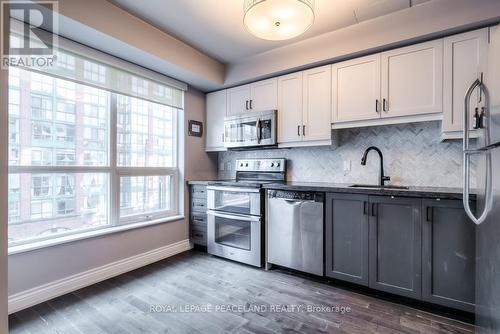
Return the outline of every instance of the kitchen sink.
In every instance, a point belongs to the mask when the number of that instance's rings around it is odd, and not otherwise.
[[[379,189],[385,189],[404,190],[409,190],[409,187],[407,186],[386,185],[385,186],[375,185],[373,185],[359,184],[355,184],[348,187],[355,188],[360,188]]]

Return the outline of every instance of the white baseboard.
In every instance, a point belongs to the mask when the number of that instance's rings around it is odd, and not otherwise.
[[[188,239],[124,259],[71,276],[58,280],[9,296],[8,301],[8,313],[10,314],[43,302],[110,278],[141,267],[191,249],[192,247]]]

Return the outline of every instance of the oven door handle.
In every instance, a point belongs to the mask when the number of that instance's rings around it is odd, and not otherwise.
[[[211,215],[217,217],[223,218],[240,220],[254,222],[260,222],[261,220],[262,219],[258,216],[254,216],[235,214],[227,214],[212,210],[207,210],[207,215]]]
[[[257,188],[251,188],[231,187],[211,186],[209,186],[208,185],[207,190],[217,191],[234,192],[238,192],[243,193],[241,192],[252,193],[259,193],[261,189]]]

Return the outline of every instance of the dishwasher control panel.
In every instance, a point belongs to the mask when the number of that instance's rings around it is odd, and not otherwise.
[[[324,202],[324,193],[308,192],[295,191],[277,190],[268,190],[268,198],[278,198],[290,200],[312,201],[319,202]]]

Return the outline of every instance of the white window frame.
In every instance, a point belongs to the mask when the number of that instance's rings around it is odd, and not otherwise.
[[[182,125],[183,118],[180,114],[184,109],[172,107],[174,109],[172,123],[173,132],[172,137],[174,141],[173,150],[173,167],[117,167],[117,93],[110,91],[108,132],[109,136],[108,149],[108,164],[104,166],[88,166],[40,165],[23,166],[15,165],[9,166],[9,174],[21,174],[25,173],[38,174],[95,173],[103,173],[108,175],[108,223],[100,226],[69,231],[52,236],[51,235],[10,242],[9,247],[9,253],[16,253],[20,251],[34,249],[64,242],[71,238],[78,240],[83,238],[87,235],[94,236],[93,232],[101,230],[104,234],[129,228],[141,227],[182,218],[183,210],[180,205],[183,194],[180,178],[182,164],[179,158],[182,153]],[[148,213],[141,213],[120,218],[120,180],[121,176],[170,176],[170,209]],[[52,113],[56,112],[57,104],[53,103]],[[58,217],[54,215],[53,220],[57,221]],[[43,218],[29,221],[45,220]],[[137,97],[133,98],[142,99]]]
[[[174,124],[172,138],[175,138],[175,142],[173,156],[173,165],[178,167],[122,167],[118,166],[117,138],[118,134],[117,120],[118,114],[117,94],[111,94],[111,112],[110,123],[116,125],[111,127],[110,146],[110,164],[114,167],[111,174],[112,182],[115,186],[113,193],[115,198],[111,200],[111,206],[113,211],[111,215],[115,226],[125,225],[145,221],[155,221],[159,219],[166,218],[180,214],[181,210],[179,206],[179,148],[182,143],[179,137],[179,127],[181,126],[178,115],[178,110],[174,111],[172,122]],[[156,211],[151,213],[142,213],[120,217],[120,178],[127,176],[133,177],[148,176],[170,176],[171,180],[170,187],[171,201],[170,205],[171,209],[169,210]]]

